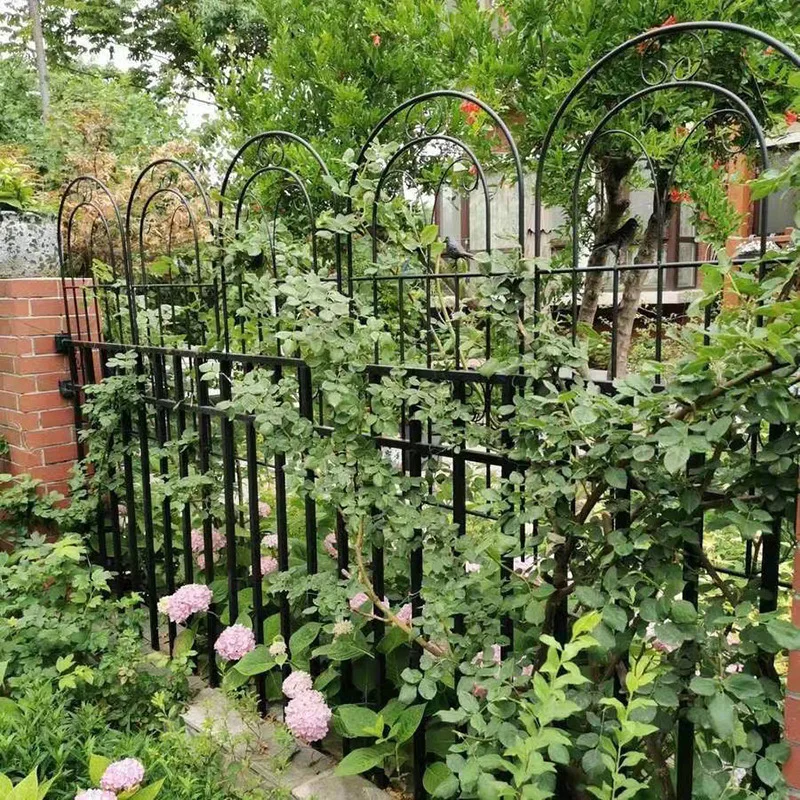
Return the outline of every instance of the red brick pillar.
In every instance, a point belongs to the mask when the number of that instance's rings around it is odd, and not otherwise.
[[[786,687],[785,714],[785,737],[790,747],[790,756],[784,768],[784,773],[790,788],[789,796],[794,800],[800,800],[800,651],[790,651]],[[792,606],[792,621],[796,627],[800,627],[800,576],[800,549],[795,551]],[[800,544],[800,500],[797,504],[797,515],[795,525],[796,538]]]
[[[8,444],[8,454],[0,458],[0,471],[15,474],[27,473],[42,481],[44,489],[66,493],[68,476],[77,456],[74,412],[71,402],[63,398],[59,391],[59,381],[70,379],[68,357],[56,352],[55,335],[66,331],[61,279],[55,278],[21,278],[17,279],[0,279],[0,434]]]

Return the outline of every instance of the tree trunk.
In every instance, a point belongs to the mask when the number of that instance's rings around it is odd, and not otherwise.
[[[29,12],[32,24],[32,28],[36,57],[36,63],[41,100],[42,112],[42,121],[47,124],[50,103],[48,79],[41,19],[41,12],[39,0],[28,0]]]
[[[603,216],[595,230],[594,241],[599,242],[614,232],[620,225],[629,205],[624,186],[624,181],[635,163],[635,159],[627,156],[610,156],[605,159],[602,174],[603,187],[606,201]],[[589,326],[593,326],[603,286],[607,273],[599,270],[585,273],[582,299],[578,317],[578,324]],[[607,251],[591,252],[587,266],[602,266],[606,260]],[[577,219],[572,223],[577,226]]]
[[[647,276],[647,270],[630,270],[623,276],[623,293],[617,310],[616,327],[616,378],[626,375],[634,325],[638,313],[642,289]],[[655,211],[651,214],[634,262],[636,264],[652,263],[656,261],[659,236],[663,235],[663,225],[660,225]],[[671,206],[667,201],[664,211],[664,220],[668,219]],[[656,194],[660,191],[657,186],[654,191],[654,210],[656,206]]]

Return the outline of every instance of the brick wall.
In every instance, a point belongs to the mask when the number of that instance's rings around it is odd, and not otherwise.
[[[73,405],[59,394],[59,381],[69,379],[69,365],[67,357],[56,352],[54,335],[67,331],[61,280],[56,278],[0,279],[0,434],[9,444],[9,454],[0,460],[0,472],[27,473],[42,480],[46,489],[66,493],[68,475],[77,456]]]

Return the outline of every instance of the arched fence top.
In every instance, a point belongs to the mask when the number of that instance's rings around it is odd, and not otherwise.
[[[635,50],[642,59],[657,52],[660,40],[689,35],[698,43],[703,58],[706,54],[702,40],[697,37],[700,32],[715,32],[735,34],[760,42],[786,58],[789,64],[800,69],[800,56],[784,43],[774,37],[759,30],[736,23],[709,20],[676,23],[648,30],[618,45],[599,59],[583,74],[564,98],[552,118],[545,133],[538,156],[535,185],[534,212],[535,255],[540,257],[542,248],[543,183],[549,155],[557,129],[585,87],[600,73],[621,57]],[[681,56],[671,66],[661,59],[655,60],[661,71],[661,80],[649,82],[641,69],[640,75],[645,88],[630,93],[637,96],[646,96],[659,86],[687,87],[700,85],[729,99],[732,95],[740,106],[746,106],[743,100],[729,89],[714,83],[695,80],[702,65],[702,59],[692,65],[688,56]],[[754,117],[752,110],[747,106],[748,117]]]

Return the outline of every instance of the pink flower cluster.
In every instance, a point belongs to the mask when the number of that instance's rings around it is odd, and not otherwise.
[[[76,794],[74,800],[116,800],[116,796],[113,792],[101,789],[89,789],[80,791]]]
[[[277,559],[269,555],[261,556],[260,562],[261,576],[265,577],[277,571],[279,566]]]
[[[183,624],[193,613],[208,611],[212,598],[212,591],[208,586],[200,584],[188,584],[181,587],[171,595],[165,597],[160,601],[159,606],[173,623]]]
[[[311,690],[313,685],[312,678],[307,672],[300,670],[295,670],[283,681],[282,690],[286,697],[293,699],[303,692]]]
[[[235,661],[240,659],[245,655],[255,649],[256,644],[253,632],[242,624],[234,624],[223,631],[216,640],[214,648],[218,655],[226,661]]]
[[[295,737],[304,742],[309,743],[321,740],[327,735],[332,712],[328,706],[323,695],[318,691],[312,689],[301,692],[291,699],[286,706],[284,716],[286,725]]]
[[[259,516],[263,518],[269,516],[271,512],[271,506],[265,501],[260,501],[258,505],[258,510]]]
[[[278,539],[277,534],[273,533],[263,535],[262,542],[262,547],[270,549],[277,549],[278,545]]]
[[[143,764],[135,758],[127,758],[110,764],[103,773],[100,782],[101,788],[108,792],[117,793],[126,791],[138,787],[144,779],[145,770]]]
[[[195,555],[197,564],[200,569],[206,569],[204,546],[204,535],[202,529],[192,529],[191,534],[191,547],[192,551]],[[212,531],[212,551],[214,552],[213,559],[216,563],[218,552],[224,548],[226,544],[225,536],[222,531],[215,528]]]

